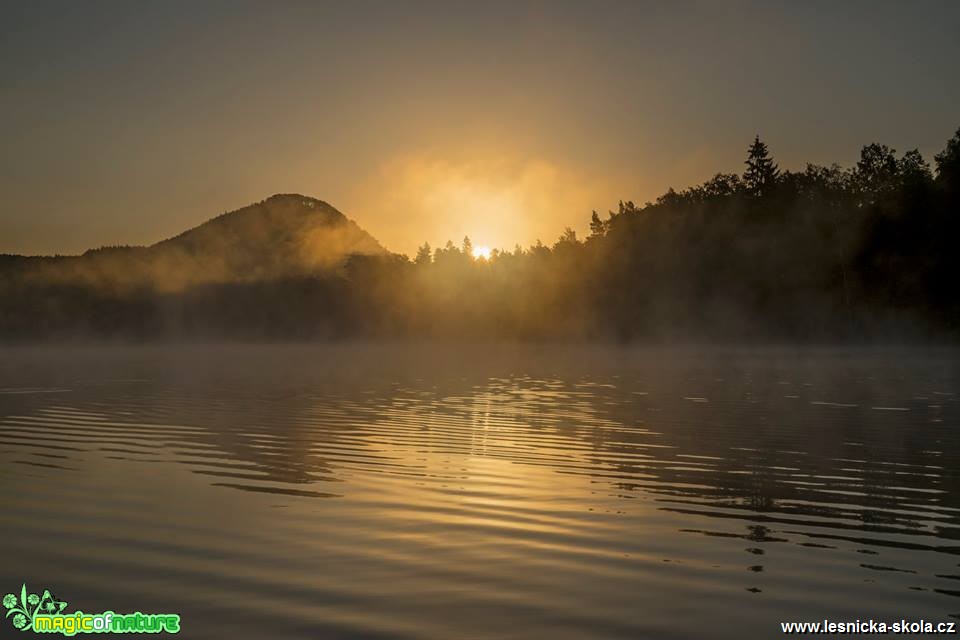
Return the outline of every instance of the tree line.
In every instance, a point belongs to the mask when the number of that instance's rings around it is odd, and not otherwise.
[[[434,249],[425,243],[412,259],[398,254],[352,256],[336,269],[296,277],[256,282],[208,284],[177,292],[143,289],[107,293],[67,282],[23,285],[8,277],[0,281],[0,337],[9,340],[86,335],[140,339],[164,337],[304,339],[383,338],[622,340],[853,341],[954,340],[960,337],[960,253],[955,246],[960,233],[960,129],[930,163],[915,149],[901,154],[877,142],[864,146],[854,167],[808,165],[799,171],[781,169],[759,135],[748,148],[742,174],[719,173],[701,184],[680,191],[670,190],[642,207],[628,201],[604,215],[593,211],[586,239],[567,229],[554,244],[493,251],[488,259],[474,259],[469,238]]]

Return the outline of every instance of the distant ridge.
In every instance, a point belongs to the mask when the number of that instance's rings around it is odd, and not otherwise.
[[[260,202],[215,217],[178,235],[146,247],[117,246],[92,249],[79,256],[34,257],[4,256],[0,263],[0,269],[22,269],[26,277],[59,282],[123,288],[144,287],[175,291],[198,284],[260,281],[318,273],[337,268],[353,255],[387,255],[387,251],[376,239],[327,202],[299,194],[276,194]]]
[[[360,253],[382,253],[386,250],[371,236],[343,214],[325,201],[298,194],[276,194],[260,202],[215,217],[174,237],[158,242],[149,248],[155,248],[172,245],[200,247],[207,241],[216,241],[217,234],[248,246],[264,232],[274,232],[284,236],[295,236],[298,232],[311,231],[317,224],[332,227],[350,227],[354,232],[351,241]]]

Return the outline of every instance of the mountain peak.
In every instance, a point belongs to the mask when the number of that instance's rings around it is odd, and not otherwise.
[[[299,194],[276,194],[259,202],[215,217],[176,236],[146,247],[104,247],[90,250],[80,256],[27,258],[16,256],[0,256],[0,268],[7,270],[31,268],[28,276],[36,281],[74,282],[118,291],[128,288],[154,288],[164,291],[180,291],[197,285],[251,282],[315,276],[337,269],[353,255],[387,255],[387,250],[368,233],[327,202]]]
[[[175,237],[165,240],[150,247],[152,253],[164,262],[177,264],[181,272],[186,265],[188,271],[203,281],[248,281],[307,274],[337,266],[354,254],[380,255],[388,252],[372,236],[327,202],[299,194],[275,194],[258,203],[220,215]]]
[[[333,208],[327,202],[308,196],[296,193],[278,193],[267,198],[262,202],[293,204],[299,203],[303,206],[309,207],[320,206]]]

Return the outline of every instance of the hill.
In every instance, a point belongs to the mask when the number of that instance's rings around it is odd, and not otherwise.
[[[368,233],[328,203],[298,194],[278,194],[260,202],[216,217],[177,236],[146,247],[106,247],[90,250],[79,256],[33,257],[0,255],[0,272],[8,277],[23,278],[34,284],[93,286],[122,291],[144,288],[168,292],[180,291],[192,286],[215,283],[251,283],[327,272],[342,266],[351,255],[384,255],[388,252]]]

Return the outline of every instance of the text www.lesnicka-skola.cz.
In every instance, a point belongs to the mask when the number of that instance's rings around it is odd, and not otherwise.
[[[902,620],[893,622],[866,620],[836,622],[825,620],[816,622],[780,622],[782,630],[785,634],[924,634],[957,634],[956,622],[932,622],[923,620],[915,621]]]

